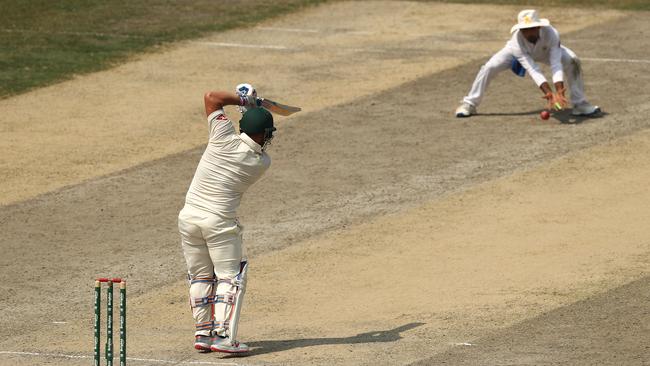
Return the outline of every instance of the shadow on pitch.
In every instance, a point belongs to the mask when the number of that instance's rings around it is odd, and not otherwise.
[[[602,111],[593,115],[589,116],[575,116],[571,114],[571,109],[566,109],[561,111],[552,113],[551,118],[556,120],[563,124],[580,124],[584,122],[589,120],[601,118],[607,115],[607,113]],[[538,110],[519,112],[490,113],[478,113],[477,116],[526,116],[539,115],[544,109],[538,109]]]
[[[390,330],[361,333],[354,336],[346,337],[322,338],[314,338],[283,340],[278,340],[251,342],[245,342],[251,347],[251,351],[245,354],[251,356],[275,352],[279,352],[297,348],[325,345],[351,344],[395,342],[402,339],[400,333],[424,325],[425,323],[417,323],[410,323]],[[234,355],[228,357],[240,357]]]
[[[601,118],[607,115],[607,113],[602,111],[592,115],[588,116],[575,116],[571,114],[571,110],[564,110],[560,112],[556,112],[552,114],[552,118],[557,120],[563,124],[580,124],[586,121],[597,119]]]
[[[476,116],[522,116],[539,115],[542,110],[543,109],[539,109],[539,110],[528,111],[518,112],[512,112],[490,113],[477,113]]]

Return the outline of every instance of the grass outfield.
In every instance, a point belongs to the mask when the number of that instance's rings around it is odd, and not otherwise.
[[[0,99],[32,89],[67,79],[73,75],[101,70],[121,62],[130,56],[168,42],[199,37],[207,32],[220,31],[257,22],[308,6],[332,0],[240,0],[236,1],[196,0],[159,0],[137,1],[115,0],[0,0]],[[650,0],[542,0],[538,1],[512,0],[450,0],[459,3],[476,3],[590,6],[595,5],[625,9],[639,9],[650,10]]]
[[[249,0],[227,1],[203,0],[159,0],[137,1],[115,0],[0,0],[0,98],[23,92],[33,88],[68,79],[75,74],[97,71],[118,63],[135,54],[168,42],[198,37],[207,32],[220,31],[257,22],[328,0]]]

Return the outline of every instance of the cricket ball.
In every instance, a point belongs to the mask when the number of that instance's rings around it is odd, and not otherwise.
[[[540,113],[540,118],[543,120],[548,120],[550,116],[550,113],[547,111],[545,110]]]

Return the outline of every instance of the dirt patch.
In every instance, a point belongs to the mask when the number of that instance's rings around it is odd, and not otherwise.
[[[379,364],[408,363],[477,339],[553,309],[573,303],[648,274],[647,221],[650,217],[650,192],[643,182],[647,180],[650,162],[636,157],[650,152],[650,132],[645,131],[628,138],[573,154],[531,170],[506,177],[416,208],[321,235],[288,248],[256,257],[242,332],[256,351],[244,360],[232,360],[238,364]],[[185,299],[186,283],[180,280],[146,292],[129,302],[131,354],[146,358],[217,362],[217,355],[197,355],[187,348],[190,316]],[[68,325],[42,324],[48,336],[57,340],[40,348],[41,352],[73,354],[86,347],[88,340],[79,335],[90,329],[90,320],[54,309],[47,319],[70,320]],[[11,337],[0,345],[5,348],[25,343],[27,337],[38,340],[38,334]],[[646,350],[634,348],[625,355],[633,360],[642,357]],[[619,335],[637,339],[641,333],[623,328]],[[494,353],[496,362],[504,355]],[[81,313],[90,313],[89,305]]]
[[[439,364],[462,365],[474,365],[491,362],[503,364],[530,365],[556,365],[560,364],[583,365],[646,365],[650,360],[647,341],[650,337],[650,328],[647,304],[650,299],[650,278],[645,277],[638,280],[579,302],[553,310],[476,340],[469,344],[454,348],[432,358],[422,360],[416,365],[434,365]]]

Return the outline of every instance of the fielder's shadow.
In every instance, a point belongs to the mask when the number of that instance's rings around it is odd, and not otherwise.
[[[401,332],[407,331],[425,324],[426,323],[410,323],[390,330],[361,333],[350,337],[324,338],[314,338],[283,340],[278,340],[251,342],[246,342],[251,348],[250,352],[246,352],[246,356],[262,355],[268,353],[285,351],[290,349],[324,345],[350,344],[394,342],[401,339]],[[225,357],[226,358],[239,356],[234,355]]]
[[[594,119],[598,119],[603,117],[607,115],[607,113],[602,111],[592,115],[588,116],[575,116],[571,114],[571,110],[563,110],[563,111],[552,113],[552,117],[557,120],[563,124],[580,124],[586,121]]]
[[[601,118],[607,115],[607,113],[602,111],[596,114],[588,116],[575,116],[571,114],[571,109],[568,109],[557,112],[553,112],[550,117],[556,120],[563,124],[580,124],[584,122],[589,120]],[[477,116],[522,116],[539,115],[543,109],[536,110],[523,112],[497,113],[478,113]]]
[[[539,115],[542,110],[543,109],[539,109],[539,110],[528,111],[518,112],[512,112],[490,113],[477,113],[476,116],[520,116]]]

